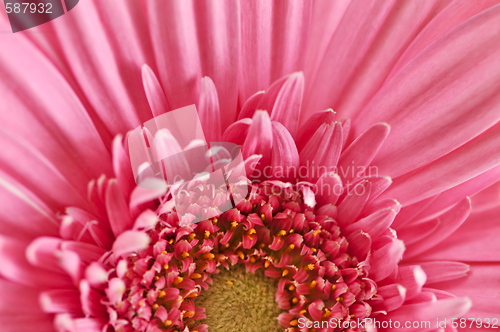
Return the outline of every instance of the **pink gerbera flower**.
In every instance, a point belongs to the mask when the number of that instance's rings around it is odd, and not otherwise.
[[[493,1],[225,1],[88,1],[60,18],[27,32],[4,34],[0,56],[1,95],[0,218],[0,325],[2,331],[80,332],[351,331],[453,331],[500,326],[499,244],[500,176],[500,44],[500,5]],[[192,188],[190,194],[174,204],[171,190],[136,187],[130,161],[127,133],[155,116],[196,103],[207,141],[241,144],[247,173],[253,182],[238,183],[231,189],[237,205],[195,224],[179,217],[179,211],[202,217],[210,203],[203,185]],[[164,132],[152,138],[159,146],[185,148]],[[9,30],[6,15],[0,19],[2,30]]]

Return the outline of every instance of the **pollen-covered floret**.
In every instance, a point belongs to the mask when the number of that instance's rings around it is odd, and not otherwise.
[[[333,205],[311,206],[305,203],[303,189],[276,181],[250,187],[250,195],[235,207],[218,217],[191,224],[181,224],[174,209],[162,214],[156,226],[147,232],[151,241],[149,247],[135,255],[118,258],[116,265],[115,278],[111,279],[106,289],[109,302],[105,305],[112,319],[110,323],[116,331],[187,331],[207,332],[207,325],[198,323],[205,319],[204,308],[195,306],[196,297],[213,283],[211,277],[221,269],[228,269],[237,264],[245,265],[247,272],[253,273],[260,269],[268,278],[278,279],[278,290],[275,296],[276,305],[283,311],[278,318],[278,323],[292,331],[297,327],[299,318],[314,321],[333,319],[344,321],[363,319],[371,314],[373,305],[381,301],[376,294],[377,285],[369,277],[370,265],[366,259],[370,248],[353,248],[349,243],[357,241],[358,232],[344,234],[336,221],[337,207]]]

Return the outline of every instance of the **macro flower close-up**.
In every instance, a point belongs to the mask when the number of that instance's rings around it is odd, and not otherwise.
[[[15,31],[11,16],[23,10],[4,0],[0,24],[0,332],[258,332],[489,331],[500,327],[500,40],[500,0],[82,0],[55,19],[23,31]]]

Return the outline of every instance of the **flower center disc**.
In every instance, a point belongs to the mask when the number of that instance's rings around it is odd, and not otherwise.
[[[195,302],[196,306],[206,309],[207,318],[202,320],[201,323],[207,324],[209,332],[225,332],[229,331],[240,332],[271,332],[282,331],[283,327],[278,324],[278,316],[282,311],[275,300],[277,289],[277,280],[265,276],[261,268],[254,273],[246,272],[244,264],[238,264],[229,270],[222,268],[220,273],[212,275],[213,283],[208,290],[203,290]]]

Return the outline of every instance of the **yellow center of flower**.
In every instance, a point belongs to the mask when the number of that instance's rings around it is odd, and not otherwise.
[[[255,274],[245,272],[244,264],[238,264],[229,270],[222,268],[220,273],[211,276],[213,283],[208,290],[203,290],[195,301],[196,307],[205,308],[207,317],[198,323],[207,324],[209,332],[273,332],[285,330],[278,323],[277,317],[281,312],[275,300],[275,295],[277,291],[277,280],[265,276],[262,270],[257,270]]]

